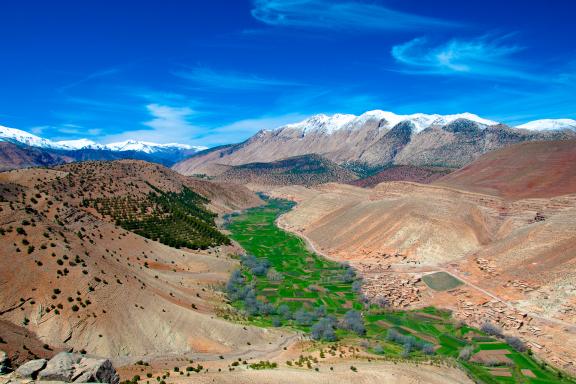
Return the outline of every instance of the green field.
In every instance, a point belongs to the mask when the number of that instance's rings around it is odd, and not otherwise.
[[[557,371],[537,362],[526,352],[518,352],[502,341],[490,338],[480,330],[456,323],[449,312],[431,307],[416,311],[393,311],[363,300],[359,293],[360,281],[349,266],[327,260],[309,251],[301,239],[278,228],[274,222],[279,216],[292,208],[293,203],[282,200],[269,200],[267,205],[250,209],[239,215],[229,218],[228,228],[232,238],[238,242],[250,256],[244,256],[241,260],[242,268],[240,272],[234,273],[226,288],[235,311],[251,323],[261,326],[291,327],[311,334],[313,338],[324,341],[344,340],[362,345],[370,351],[389,359],[443,359],[456,362],[480,383],[576,383]],[[464,348],[472,349],[472,353],[487,349],[505,349],[509,351],[507,355],[513,362],[513,366],[494,368],[458,359]],[[442,277],[434,283],[444,287],[453,285],[454,281]],[[536,377],[532,378],[524,375],[521,369],[530,369]],[[497,371],[510,372],[510,377],[494,376]]]
[[[422,280],[424,281],[427,286],[434,290],[439,291],[444,291],[452,289],[462,285],[462,282],[449,274],[445,272],[437,272],[423,276]]]

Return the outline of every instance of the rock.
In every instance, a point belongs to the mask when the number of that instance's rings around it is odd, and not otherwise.
[[[10,361],[6,352],[2,351],[0,351],[0,374],[3,374],[11,372],[11,365]]]
[[[109,359],[103,359],[87,357],[80,354],[73,353],[61,352],[55,356],[47,363],[46,368],[41,371],[38,375],[38,380],[49,381],[80,382],[96,382],[114,384],[119,384],[119,377]]]
[[[32,360],[25,363],[16,369],[16,373],[18,377],[26,379],[36,379],[38,372],[42,370],[47,365],[47,360],[43,359],[38,359],[36,360]]]

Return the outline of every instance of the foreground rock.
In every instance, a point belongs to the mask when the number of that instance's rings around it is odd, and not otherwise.
[[[47,363],[47,359],[38,359],[32,360],[27,362],[16,369],[16,373],[17,377],[25,379],[35,379],[40,371],[46,367]]]
[[[103,359],[86,357],[80,354],[61,352],[55,356],[49,361],[44,369],[39,372],[38,376],[38,380],[51,381],[78,382],[94,382],[114,384],[119,384],[119,377],[109,359]]]

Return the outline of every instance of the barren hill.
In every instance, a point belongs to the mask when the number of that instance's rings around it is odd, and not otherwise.
[[[227,171],[216,177],[216,180],[228,181],[240,184],[273,185],[313,185],[331,182],[346,182],[358,178],[354,173],[318,155],[312,154],[310,155],[297,156],[268,163],[251,163],[238,166],[231,166]]]
[[[436,181],[434,184],[472,191],[500,196],[513,199],[558,196],[576,192],[576,140],[563,141],[539,142],[524,143],[488,153],[469,165]]]
[[[242,187],[188,179],[160,166],[137,161],[75,163],[56,169],[29,169],[0,173],[0,236],[2,240],[0,279],[2,286],[0,290],[0,320],[23,326],[45,343],[55,348],[71,348],[108,356],[201,352],[222,354],[254,348],[265,349],[276,337],[274,332],[236,325],[215,317],[214,312],[222,303],[222,295],[213,289],[225,281],[236,262],[227,257],[227,247],[218,247],[203,251],[172,248],[115,226],[113,218],[102,214],[84,201],[92,199],[128,196],[135,198],[170,193],[170,202],[177,202],[176,194],[188,189],[211,200],[208,204],[198,202],[198,207],[224,212],[259,204],[259,199]]]

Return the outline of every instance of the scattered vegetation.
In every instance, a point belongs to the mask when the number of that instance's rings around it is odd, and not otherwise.
[[[229,244],[230,240],[217,229],[214,220],[216,215],[203,207],[209,202],[206,198],[185,187],[180,193],[170,192],[165,192],[149,184],[153,191],[143,198],[127,196],[100,198],[83,200],[83,205],[87,207],[92,206],[102,215],[112,217],[119,226],[145,237],[176,248],[185,247],[196,249],[205,249],[215,245]]]

